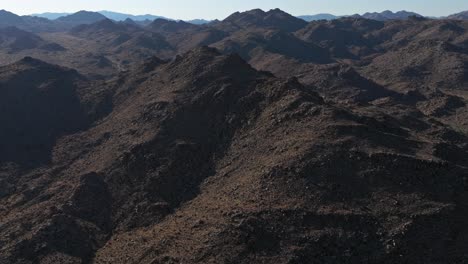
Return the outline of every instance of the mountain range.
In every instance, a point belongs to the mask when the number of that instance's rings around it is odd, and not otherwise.
[[[360,17],[368,19],[377,20],[379,21],[394,20],[408,19],[410,17],[424,17],[421,15],[413,12],[403,11],[394,12],[387,10],[386,11],[380,12],[365,13],[361,15],[357,14],[350,16],[355,17]],[[312,21],[321,20],[332,20],[337,19],[341,17],[349,17],[347,16],[337,16],[330,14],[319,14],[315,15],[311,15],[297,16],[300,18],[308,22]]]
[[[394,20],[407,19],[410,17],[424,17],[421,15],[413,12],[403,11],[394,12],[387,10],[386,11],[380,12],[375,12],[369,13],[369,12],[362,15],[355,15],[353,16],[362,17],[367,19],[380,20],[378,21]]]
[[[126,19],[130,19],[134,21],[138,21],[142,22],[150,20],[154,20],[160,18],[170,20],[174,20],[162,16],[150,15],[151,14],[141,15],[134,15],[116,12],[108,11],[102,10],[104,11],[100,11],[94,12],[100,14],[104,16],[109,19],[117,21],[125,21]],[[61,17],[72,15],[72,13],[53,13],[47,12],[45,13],[41,13],[31,14],[30,16],[46,18],[50,20],[55,20]],[[195,24],[205,24],[210,22],[209,20],[199,19],[192,20],[187,20],[187,22]]]
[[[21,29],[34,32],[53,31],[59,31],[68,30],[77,25],[93,23],[106,18],[116,21],[121,21],[134,22],[141,26],[146,26],[156,19],[173,20],[164,17],[151,15],[133,15],[107,11],[93,12],[85,11],[81,11],[72,14],[66,13],[48,13],[36,14],[29,16],[19,16],[4,10],[0,10],[0,26],[15,26]],[[362,15],[355,14],[351,17],[359,17],[381,21],[392,20],[407,19],[412,16],[421,17],[423,16],[413,12],[401,11],[394,13],[390,11],[384,11],[380,13],[366,13]],[[317,15],[301,16],[297,17],[308,22],[319,20],[332,20],[348,16],[336,16],[329,14],[319,14]],[[210,23],[214,23],[218,22],[201,19],[185,21],[192,24],[201,25]],[[465,19],[464,12],[449,16],[448,19]]]
[[[277,263],[281,264],[320,263],[468,263],[468,226],[468,23],[460,18],[429,19],[405,12],[372,14],[306,21],[278,9],[267,10],[255,9],[231,14],[227,18],[200,25],[178,20],[158,18],[142,22],[128,18],[117,21],[95,12],[82,11],[52,20],[0,11],[0,239],[0,264],[110,263]]]
[[[123,21],[127,19],[132,19],[130,20],[138,21],[153,20],[159,18],[163,18],[165,17],[147,14],[145,15],[134,15],[115,12],[110,11],[101,11],[95,12],[101,14],[107,18],[117,21]],[[61,17],[67,16],[72,14],[74,13],[55,13],[45,12],[47,13],[43,13],[31,14],[31,16],[41,17],[46,18],[50,20],[54,20]]]
[[[394,12],[388,10],[381,12],[371,12],[365,13],[361,15],[357,14],[351,16],[359,16],[365,18],[378,20],[385,21],[383,20],[400,19],[406,19],[411,16],[417,16],[421,17],[422,15],[413,12],[403,11]],[[123,21],[129,19],[136,21],[155,20],[153,19],[161,18],[171,20],[175,19],[164,18],[166,17],[147,14],[148,15],[134,15],[115,12],[109,11],[99,11],[96,13],[99,13],[110,19],[117,21]],[[322,13],[324,14],[306,15],[299,16],[297,17],[307,21],[324,20],[331,20],[347,16],[337,16],[332,14]],[[31,16],[46,18],[52,20],[56,19],[63,16],[71,15],[71,13],[48,13],[42,13],[32,14]],[[187,22],[195,24],[205,24],[211,22],[210,20],[200,19],[196,19],[192,20],[187,20]],[[458,15],[459,19],[466,19],[466,14],[464,17],[464,11],[458,14],[454,14],[448,17],[453,18]]]

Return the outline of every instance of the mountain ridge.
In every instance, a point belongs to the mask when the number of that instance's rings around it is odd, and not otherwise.
[[[468,226],[468,23],[462,20],[413,17],[378,20],[352,16],[307,22],[278,9],[268,10],[255,9],[234,13],[223,20],[200,25],[174,20],[156,19],[152,21],[112,20],[97,13],[79,13],[64,23],[3,13],[5,18],[18,19],[15,26],[0,27],[0,231],[0,264],[112,263],[197,263],[282,264],[321,263],[467,263]]]

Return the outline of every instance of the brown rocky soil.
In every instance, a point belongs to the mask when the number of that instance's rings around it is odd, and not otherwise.
[[[416,18],[381,22],[356,17],[307,23],[278,10],[251,10],[201,27],[181,22],[157,20],[146,27],[106,20],[79,26],[65,32],[30,32],[9,28],[0,31],[0,93],[0,263],[353,263],[464,263],[468,261],[468,214],[468,157],[467,22]],[[59,45],[63,50],[46,51],[40,48],[51,43]],[[30,45],[24,49],[16,49],[15,40]]]

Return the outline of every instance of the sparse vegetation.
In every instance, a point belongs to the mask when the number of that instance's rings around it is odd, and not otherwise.
[[[409,12],[368,14],[379,21],[357,16],[307,22],[277,9],[267,11],[257,10],[235,13],[224,20],[201,25],[158,19],[150,23],[130,21],[112,21],[92,12],[82,12],[54,21],[0,12],[0,246],[0,263],[321,263],[467,263],[468,223],[468,135],[468,25],[467,21],[416,17]]]

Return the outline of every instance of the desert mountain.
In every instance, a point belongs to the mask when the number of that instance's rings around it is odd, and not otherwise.
[[[14,26],[24,30],[33,32],[37,33],[48,32],[59,32],[66,31],[73,27],[83,24],[90,24],[101,20],[106,19],[106,17],[96,12],[80,11],[76,13],[72,14],[66,14],[65,16],[61,16],[54,20],[50,20],[46,18],[42,17],[34,16],[19,16],[12,13],[4,10],[0,10],[0,27]]]
[[[391,20],[402,20],[407,19],[410,17],[422,17],[422,16],[418,14],[413,12],[403,11],[394,12],[387,10],[385,11],[379,13],[379,12],[366,13],[362,15],[356,15],[354,16],[370,19],[382,21]]]
[[[162,33],[177,33],[175,32],[194,30],[198,27],[197,26],[183,21],[174,21],[158,18],[160,19],[155,19],[151,24],[147,26],[147,28],[155,32]]]
[[[138,31],[141,29],[139,27],[135,26],[134,21],[126,21],[126,23],[116,23],[109,19],[104,19],[97,22],[89,24],[82,24],[78,26],[71,29],[70,33],[74,35],[79,35],[87,37],[96,37],[104,35],[110,33],[120,33]]]
[[[2,237],[17,237],[3,242],[2,262],[9,263],[13,260],[49,263],[84,261],[99,263],[158,262],[167,260],[192,263],[221,262],[227,258],[242,263],[261,261],[286,263],[291,260],[303,263],[313,259],[326,261],[330,255],[345,262],[348,250],[368,259],[371,249],[373,262],[408,259],[429,261],[443,257],[449,251],[453,260],[461,259],[468,232],[464,224],[464,180],[458,176],[468,173],[465,168],[454,165],[465,160],[450,160],[452,155],[464,156],[467,152],[448,139],[441,139],[448,128],[422,117],[417,120],[421,123],[410,134],[404,127],[413,126],[412,122],[383,114],[362,114],[326,103],[316,92],[306,88],[295,79],[278,79],[267,73],[258,72],[236,55],[222,55],[212,48],[198,48],[168,62],[154,58],[91,93],[72,85],[79,76],[60,74],[59,86],[41,84],[43,79],[32,79],[24,89],[66,93],[59,98],[70,98],[58,106],[48,103],[55,112],[35,111],[41,117],[61,113],[56,119],[48,117],[57,136],[46,140],[47,154],[42,166],[19,170],[21,163],[15,160],[3,164],[11,172],[2,185],[3,199]],[[32,60],[33,69],[8,72],[18,66],[6,66],[2,79],[11,80],[10,74],[30,74],[52,66]],[[436,237],[455,240],[429,253],[420,244],[430,246]],[[364,238],[373,238],[371,247],[354,248],[354,243]],[[18,221],[34,228],[16,230]],[[416,239],[420,231],[431,237],[426,240]],[[25,129],[23,135],[28,137],[39,129]],[[20,103],[4,113],[12,117]],[[38,96],[30,99],[40,105],[43,99]],[[10,81],[6,87],[22,87]],[[417,165],[417,172],[407,170]],[[31,150],[42,150],[33,144]]]
[[[277,29],[289,32],[295,31],[303,27],[307,24],[304,20],[294,17],[287,13],[279,9],[274,9],[266,12],[260,9],[253,10],[240,13],[238,12],[231,15],[222,21],[221,24],[226,27],[230,26],[234,28],[240,28],[244,29],[253,28],[260,28]]]
[[[145,15],[135,15],[116,12],[103,10],[104,11],[98,11],[97,13],[101,14],[109,19],[116,21],[124,21],[128,19],[139,22],[152,21],[159,18],[169,20],[173,20],[175,19],[164,18],[166,17],[147,14]],[[55,13],[48,12],[44,13],[31,14],[31,16],[41,17],[42,18],[46,18],[50,20],[55,20],[61,17],[71,15],[71,13]],[[192,20],[188,20],[187,22],[193,24],[199,24],[197,25],[205,24],[211,22],[211,21],[203,19],[196,19]]]
[[[468,20],[468,11],[465,11],[451,15],[446,18],[450,19],[463,20]]]
[[[71,13],[58,13],[50,12],[46,12],[44,13],[39,13],[31,14],[31,16],[39,17],[44,18],[51,20],[54,20],[64,16],[71,15]]]
[[[331,20],[336,19],[339,17],[331,14],[327,14],[323,13],[325,14],[308,15],[298,16],[298,18],[300,18],[308,22],[312,21],[321,20]]]
[[[192,20],[187,20],[186,22],[197,25],[199,25],[207,24],[213,21],[202,19],[194,19]]]
[[[86,125],[86,119],[76,93],[77,83],[83,79],[76,71],[52,65],[27,57],[13,64],[0,69],[0,86],[2,113],[0,118],[4,127],[0,136],[2,148],[0,155],[1,161],[8,161],[27,165],[39,162],[46,162],[48,154],[59,136],[70,132],[74,132]]]
[[[359,18],[343,18],[326,22],[312,22],[302,29],[296,32],[296,36],[297,36],[305,41],[310,42],[328,49],[335,57],[342,58],[356,58],[373,52],[374,46],[372,42],[366,37],[366,33],[382,28],[384,24],[378,21]]]
[[[13,13],[9,12],[5,10],[0,10],[0,24],[3,26],[11,26],[11,25],[23,23],[23,19],[19,16]]]
[[[217,28],[209,26],[197,25],[182,21],[170,21],[161,19],[157,19],[144,28],[148,30],[160,34],[177,50],[184,52],[196,47],[207,45],[217,42],[228,36],[228,34],[225,30],[225,28]]]
[[[45,41],[39,36],[29,32],[21,30],[15,27],[7,27],[5,28],[0,28],[0,48],[5,51],[10,53],[14,53],[26,50],[39,49],[49,51],[61,51],[65,49],[56,43],[52,43]]]
[[[24,17],[20,17],[17,27],[1,27],[0,32],[0,206],[0,264],[111,263],[457,263],[467,263],[468,155],[468,23],[453,19],[432,19],[413,16],[403,19],[373,19],[350,17],[307,22],[277,9],[271,11],[254,10],[234,14],[223,20],[201,25],[161,19],[148,22],[110,20],[94,13],[80,13],[68,18],[68,22],[52,21],[56,29],[30,32],[24,28]],[[19,19],[3,11],[4,21]],[[56,44],[63,49],[44,49]]]
[[[72,29],[70,33],[80,38],[95,41],[101,50],[105,50],[114,56],[122,55],[123,59],[128,56],[134,59],[141,59],[149,57],[152,53],[156,52],[163,57],[170,57],[174,55],[173,47],[166,41],[164,37],[157,33],[144,30],[134,23],[120,23],[114,22],[108,19],[105,19],[95,23],[86,25],[81,25]]]
[[[16,27],[24,30],[37,32],[50,31],[55,30],[55,27],[52,22],[47,19],[43,18],[36,17],[30,16],[19,16],[15,14],[5,10],[0,10],[0,28],[5,27]]]
[[[157,16],[148,14],[144,15],[134,15],[121,13],[109,11],[98,11],[98,13],[99,13],[110,19],[117,21],[123,21],[127,19],[131,19],[135,21],[154,20],[160,18],[165,18],[161,16]]]
[[[232,53],[240,54],[239,55],[257,68],[271,71],[275,73],[280,73],[272,67],[281,65],[281,60],[288,60],[288,59],[305,63],[310,62],[320,64],[332,62],[327,50],[316,45],[302,40],[289,33],[275,30],[261,31],[248,30],[250,31],[241,30],[226,38],[211,45],[227,54]]]
[[[83,24],[91,24],[107,18],[103,15],[99,13],[95,12],[83,11],[79,11],[79,12],[65,16],[56,19],[56,22],[61,23],[72,26],[77,26]]]

